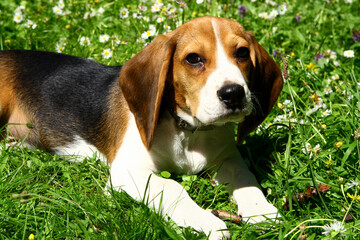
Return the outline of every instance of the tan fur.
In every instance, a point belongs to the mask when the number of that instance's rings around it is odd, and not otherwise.
[[[97,136],[92,136],[96,141],[96,147],[105,154],[111,163],[115,157],[116,152],[120,147],[127,128],[129,110],[134,114],[137,126],[144,145],[150,150],[152,143],[155,129],[160,114],[161,104],[168,100],[174,109],[180,109],[194,116],[198,110],[200,99],[200,92],[210,75],[215,71],[217,66],[216,48],[217,41],[211,20],[216,21],[217,34],[229,60],[239,67],[252,92],[260,94],[258,98],[261,108],[263,115],[255,114],[246,118],[245,122],[239,125],[239,139],[242,139],[264,119],[274,104],[282,88],[281,72],[275,63],[268,54],[257,42],[254,36],[248,32],[238,23],[229,19],[209,17],[202,17],[189,22],[167,34],[158,36],[138,54],[127,62],[124,66],[119,77],[120,89],[115,87],[109,97],[109,111],[105,114]],[[51,149],[54,144],[66,145],[69,137],[56,135],[56,130],[49,130],[45,139],[36,129],[35,119],[16,97],[16,73],[15,64],[11,59],[1,58],[0,63],[0,127],[9,122],[24,124],[22,125],[9,125],[8,130],[17,138],[27,137],[27,141],[37,146],[41,141],[44,149]],[[203,68],[192,68],[185,62],[185,58],[192,53],[196,53],[206,60]],[[239,62],[234,57],[235,50],[241,47],[246,47],[250,49],[250,59]],[[31,130],[25,125],[30,122],[34,124],[35,128]],[[55,134],[56,138],[52,138],[51,134]],[[123,95],[114,91],[121,91]]]
[[[155,129],[158,119],[165,85],[170,69],[172,57],[176,45],[176,39],[172,37],[175,32],[165,35],[160,35],[150,44],[145,47],[141,52],[131,59],[123,66],[119,80],[120,85],[128,106],[134,115],[137,126],[143,142],[146,147],[150,150],[152,143]]]
[[[16,68],[11,64],[13,60],[9,59],[0,62],[0,104],[1,108],[0,117],[0,128],[8,123],[7,127],[3,128],[2,137],[6,136],[5,131],[7,131],[13,137],[17,140],[24,140],[26,137],[26,141],[32,145],[36,146],[39,144],[39,140],[38,135],[36,131],[33,127],[34,125],[30,124],[32,119],[25,109],[21,106],[21,102],[16,98],[16,87],[14,86],[15,82],[16,74]]]
[[[13,137],[18,140],[25,140],[32,145],[37,146],[39,143],[38,136],[39,135],[34,133],[37,132],[32,130],[34,126],[27,114],[16,104],[15,104],[10,115],[9,120],[8,119],[9,124],[7,127],[9,134]]]
[[[176,105],[182,109],[189,112],[193,115],[195,115],[199,104],[199,98],[200,90],[205,84],[209,76],[216,68],[216,58],[215,54],[216,50],[216,41],[215,34],[211,25],[209,25],[205,18],[199,18],[198,21],[192,21],[178,28],[178,38],[176,51],[174,55],[174,66],[173,77],[175,92],[175,97]],[[197,69],[190,66],[185,63],[185,58],[192,53],[197,53],[206,60],[205,68]]]
[[[0,60],[0,128],[2,128],[8,121],[15,105],[15,94],[13,84],[13,80],[14,76],[11,65],[11,60],[10,59],[4,61]],[[0,131],[0,136],[1,134],[4,138],[4,131],[2,134]],[[2,130],[5,131],[5,129]]]
[[[250,89],[254,94],[261,109],[257,111],[253,111],[251,115],[246,118],[244,122],[238,124],[237,144],[241,144],[245,137],[264,121],[272,109],[279,96],[283,86],[283,81],[280,68],[263,47],[258,43],[253,35],[249,33],[250,39],[248,41],[252,43],[251,48],[255,56],[250,55],[252,60],[254,63],[254,68],[250,70],[249,74],[252,81],[249,82]]]
[[[198,108],[200,91],[205,84],[209,76],[216,68],[216,38],[214,30],[210,20],[212,19],[216,20],[220,30],[221,41],[229,57],[237,65],[247,80],[250,81],[250,71],[255,67],[255,51],[254,42],[251,34],[245,31],[240,24],[232,20],[220,18],[204,17],[186,23],[170,33],[156,37],[154,41],[147,46],[137,55],[131,59],[124,65],[120,78],[120,85],[130,109],[134,113],[138,128],[144,144],[150,149],[152,143],[154,131],[157,122],[164,91],[167,91],[167,95],[174,109],[180,108],[194,116]],[[205,64],[203,68],[194,68],[185,63],[185,58],[192,53],[197,53],[206,60]],[[248,47],[251,51],[249,61],[237,62],[233,55],[238,47]],[[171,89],[164,89],[167,82]]]
[[[101,152],[105,154],[109,163],[111,164],[115,158],[116,154],[122,143],[127,128],[127,124],[129,120],[129,114],[128,116],[129,109],[123,96],[119,94],[121,90],[118,88],[114,88],[110,95],[110,102],[109,111],[105,115],[103,120],[99,127],[100,132],[104,134],[97,136],[97,141],[96,146]]]
[[[219,22],[217,24],[217,29],[219,32],[220,40],[227,54],[229,60],[233,62],[241,71],[247,82],[251,81],[250,80],[249,72],[252,67],[255,67],[255,53],[253,43],[251,40],[251,34],[245,31],[243,27],[238,23],[234,21],[227,19],[219,19]],[[234,57],[235,50],[242,47],[247,47],[250,51],[250,60],[245,61],[238,62]]]
[[[6,80],[1,80],[1,79],[5,79],[3,73],[2,75],[1,69],[0,69],[0,117],[1,121],[0,123],[2,124],[6,123],[11,113],[14,106],[15,100],[15,98],[13,88],[10,84],[5,84]]]
[[[209,20],[216,21],[217,29],[220,40],[227,54],[229,60],[238,66],[255,96],[259,104],[258,109],[252,113],[252,115],[246,118],[245,122],[239,124],[238,141],[239,143],[266,118],[276,101],[281,91],[283,83],[280,69],[274,61],[256,40],[252,33],[246,31],[238,22],[224,18],[202,17],[191,21],[181,26],[170,33],[164,35],[160,35],[140,53],[144,56],[152,54],[151,63],[143,62],[143,59],[134,58],[130,60],[132,65],[132,71],[139,71],[139,69],[147,69],[153,66],[153,71],[160,75],[159,71],[162,71],[162,78],[153,79],[148,77],[145,81],[156,81],[161,87],[149,92],[157,99],[156,104],[158,104],[150,109],[158,109],[150,114],[156,121],[152,121],[152,129],[138,123],[143,142],[149,147],[151,146],[153,132],[156,125],[158,115],[161,102],[159,100],[162,95],[164,82],[170,81],[169,85],[173,87],[169,93],[173,107],[182,109],[190,113],[194,116],[199,105],[199,96],[201,88],[204,86],[209,76],[216,69],[216,39],[213,27]],[[189,66],[185,62],[185,57],[191,53],[196,53],[206,59],[205,67],[201,69],[195,69]],[[250,50],[250,58],[245,61],[238,61],[234,58],[235,50],[244,46]],[[141,81],[137,80],[126,73],[123,73],[121,79],[132,79],[139,84]],[[139,110],[135,117],[142,114]],[[140,84],[135,88],[143,88]],[[142,101],[141,97],[134,101]],[[168,59],[172,52],[172,59]],[[167,79],[163,78],[167,73]],[[161,64],[156,66],[154,63]],[[165,58],[163,54],[167,54]],[[145,68],[142,64],[146,64]]]

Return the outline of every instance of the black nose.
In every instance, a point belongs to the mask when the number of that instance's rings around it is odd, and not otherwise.
[[[237,84],[231,84],[223,86],[221,89],[220,88],[217,92],[218,98],[225,104],[227,108],[234,110],[241,107],[242,102],[245,96],[245,91],[244,89],[241,85]]]

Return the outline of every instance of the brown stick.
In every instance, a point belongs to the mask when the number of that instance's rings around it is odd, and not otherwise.
[[[240,224],[241,220],[241,217],[235,214],[222,210],[214,210],[208,209],[208,211],[209,211],[217,217],[224,220],[227,220],[231,222],[236,224]]]

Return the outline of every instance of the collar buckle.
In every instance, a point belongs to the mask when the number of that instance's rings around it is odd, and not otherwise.
[[[176,124],[180,129],[190,131],[193,133],[194,133],[197,131],[206,131],[214,129],[216,127],[213,125],[209,125],[197,127],[193,126],[189,123],[183,119],[180,118],[170,106],[169,105],[168,110],[170,114],[174,119],[176,123]]]

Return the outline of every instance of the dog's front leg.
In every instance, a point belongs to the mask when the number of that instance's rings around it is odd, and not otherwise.
[[[185,189],[180,184],[173,180],[161,178],[143,166],[139,166],[131,165],[125,166],[119,161],[114,161],[111,167],[109,185],[120,191],[123,190],[136,200],[145,202],[149,207],[161,213],[161,214],[170,216],[178,225],[186,227],[190,226],[199,231],[204,231],[206,235],[210,234],[209,239],[224,239],[229,237],[229,232],[220,230],[226,229],[225,223],[207,211],[199,207],[189,196]]]
[[[265,221],[268,219],[275,219],[280,216],[277,209],[267,201],[254,176],[249,170],[240,154],[236,153],[234,156],[224,161],[218,172],[216,179],[219,183],[228,184],[229,192],[232,193],[233,197],[237,203],[238,207],[238,214],[242,216],[243,221],[254,223]]]

